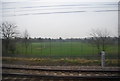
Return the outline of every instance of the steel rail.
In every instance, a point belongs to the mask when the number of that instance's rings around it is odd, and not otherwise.
[[[89,70],[91,69],[81,69],[77,70],[69,69],[54,69],[40,68],[33,68],[19,67],[9,67],[3,66],[2,69],[9,69],[22,70],[31,70],[44,71],[50,71],[59,72],[57,71],[66,72],[98,72],[105,73],[103,72],[112,73],[116,73],[114,72],[119,73],[120,73],[120,70],[115,70],[109,69],[111,70],[103,69],[99,70],[101,69],[97,70],[99,69]]]

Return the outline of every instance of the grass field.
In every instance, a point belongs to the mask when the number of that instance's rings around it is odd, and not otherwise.
[[[40,42],[38,43],[31,43],[28,48],[26,52],[26,50],[24,45],[22,44],[18,44],[17,50],[17,54],[20,55],[24,55],[39,57],[74,57],[72,58],[76,57],[87,58],[89,59],[94,58],[99,58],[100,55],[98,54],[96,46],[88,43],[76,42]],[[108,45],[106,51],[106,56],[109,58],[114,58],[114,59],[116,58],[118,53],[118,49],[117,45]]]

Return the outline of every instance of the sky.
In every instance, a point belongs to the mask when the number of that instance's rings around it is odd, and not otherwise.
[[[19,2],[28,1],[34,1],[47,2],[118,2],[120,0],[2,0],[0,1],[7,2],[14,2],[18,1],[16,2],[21,1]]]
[[[29,33],[31,37],[41,37],[46,38],[44,37],[51,38],[60,38],[58,37],[67,38],[78,38],[89,37],[92,29],[100,29],[102,30],[107,29],[110,33],[111,36],[117,36],[118,32],[118,0],[2,0],[2,9],[0,6],[0,12],[2,12],[2,21],[7,21],[11,23],[15,23],[18,27],[18,28],[22,34],[24,30],[27,30]]]

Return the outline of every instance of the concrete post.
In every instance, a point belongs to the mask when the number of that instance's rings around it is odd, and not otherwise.
[[[105,52],[103,51],[101,51],[101,66],[102,68],[105,67]]]

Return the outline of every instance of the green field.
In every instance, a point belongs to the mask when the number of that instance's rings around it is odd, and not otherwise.
[[[89,43],[75,42],[41,42],[37,43],[31,43],[28,48],[26,52],[26,50],[24,45],[19,43],[17,46],[17,54],[20,55],[25,55],[39,57],[74,57],[89,58],[99,58],[100,55],[98,54],[96,46]],[[107,45],[106,54],[107,57],[110,58],[116,58],[118,53],[118,49],[117,45]]]

